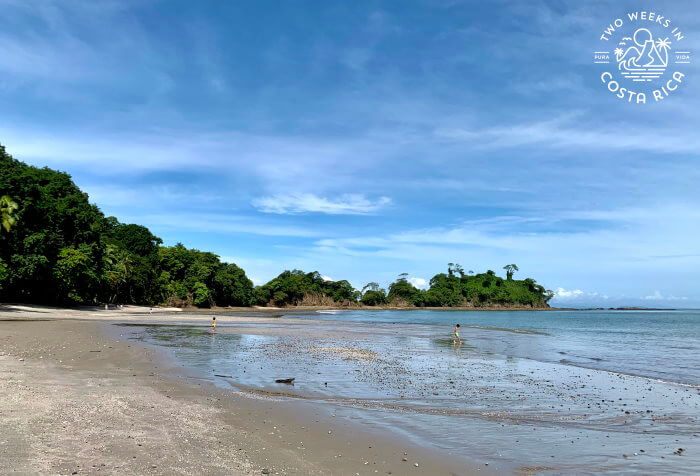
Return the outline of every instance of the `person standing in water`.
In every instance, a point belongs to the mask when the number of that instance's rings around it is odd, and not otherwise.
[[[216,325],[217,325],[216,321],[216,317],[214,315],[212,318],[211,326],[212,330],[216,330]]]
[[[459,344],[462,344],[462,340],[461,340],[459,332],[460,330],[460,324],[456,324],[453,331],[453,344],[457,344],[455,343],[459,342]]]

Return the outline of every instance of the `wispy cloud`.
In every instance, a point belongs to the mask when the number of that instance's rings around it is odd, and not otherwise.
[[[183,213],[175,212],[146,215],[119,217],[125,222],[138,222],[146,225],[156,230],[170,229],[205,234],[215,233],[225,236],[240,234],[249,234],[263,236],[300,237],[310,238],[319,237],[319,231],[298,225],[286,225],[271,221],[260,220],[253,217],[229,214]]]
[[[304,193],[300,194],[276,195],[263,197],[253,200],[252,204],[260,211],[266,213],[286,214],[317,213],[336,215],[360,215],[373,213],[390,204],[392,199],[385,197],[380,197],[375,200],[371,200],[362,195],[354,194],[345,194],[333,199],[318,196],[311,193]]]
[[[656,290],[653,294],[645,296],[641,299],[653,301],[682,301],[689,299],[686,297],[680,297],[672,295],[663,295],[660,291]]]
[[[696,153],[700,147],[700,138],[695,136],[689,138],[685,127],[660,132],[657,126],[642,127],[638,124],[616,124],[615,129],[599,124],[589,123],[589,118],[581,112],[576,113],[567,113],[553,119],[541,120],[537,119],[489,127],[438,127],[435,131],[435,138],[444,140],[469,143],[472,147],[484,149],[502,149],[535,145],[558,149],[621,150],[626,152],[641,151],[672,154],[677,153]]]

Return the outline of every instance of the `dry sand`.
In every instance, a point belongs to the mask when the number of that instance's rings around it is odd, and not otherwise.
[[[437,451],[413,446],[387,432],[367,429],[348,421],[332,419],[311,404],[272,398],[254,398],[238,392],[223,390],[201,380],[187,379],[184,369],[173,367],[163,356],[149,348],[114,340],[104,331],[105,321],[148,321],[155,318],[146,307],[119,311],[89,310],[60,310],[49,308],[0,306],[0,467],[3,473],[24,474],[428,474],[475,474],[477,469],[445,460]],[[177,313],[167,319],[194,319]]]

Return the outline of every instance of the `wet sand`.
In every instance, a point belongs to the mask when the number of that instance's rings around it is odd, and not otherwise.
[[[156,348],[113,338],[112,322],[147,322],[165,318],[163,314],[141,309],[129,311],[73,310],[1,306],[0,313],[0,467],[6,472],[22,474],[457,474],[485,474],[489,467],[444,459],[444,455],[376,427],[370,428],[346,418],[337,418],[317,405],[217,387],[176,365]],[[182,316],[178,314],[168,315],[167,320],[208,320],[208,316]],[[270,318],[240,318],[248,323]]]
[[[248,394],[308,402],[342,419],[359,422],[370,428],[391,428],[393,432],[421,446],[436,446],[449,461],[478,461],[501,474],[544,472],[556,474],[615,472],[668,473],[689,474],[700,462],[700,441],[696,426],[700,408],[700,387],[569,364],[570,354],[558,355],[556,362],[508,356],[511,348],[524,347],[539,349],[554,337],[546,333],[497,327],[473,326],[465,329],[466,344],[456,347],[446,335],[450,327],[430,325],[289,318],[260,321],[221,316],[219,329],[213,334],[200,320],[146,324],[135,323],[113,326],[120,338],[164,348],[184,367],[224,388],[235,388]],[[275,378],[296,377],[295,386],[274,383]]]

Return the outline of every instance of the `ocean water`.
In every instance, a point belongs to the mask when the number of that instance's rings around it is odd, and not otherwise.
[[[165,348],[179,364],[220,386],[257,395],[297,401],[325,408],[333,415],[381,430],[392,432],[445,453],[449,457],[489,462],[491,468],[503,473],[530,472],[531,468],[545,468],[549,474],[615,472],[691,474],[700,466],[700,311],[578,311],[476,312],[418,311],[324,311],[246,322],[226,322],[226,315],[218,315],[219,326],[214,333],[200,322],[152,325],[121,325],[118,330],[122,337]],[[454,323],[462,324],[463,345],[453,345],[451,334]],[[294,386],[275,383],[275,379],[295,377]],[[683,447],[682,455],[673,453]]]
[[[463,336],[469,343],[484,352],[548,362],[555,362],[654,378],[693,385],[700,385],[700,310],[646,311],[483,311],[323,311],[305,317],[316,319],[369,323],[393,323],[405,325],[436,325],[436,332],[450,333],[457,322],[464,327]],[[524,332],[536,333],[539,337],[522,337],[516,334]],[[488,332],[501,329],[517,335]],[[445,328],[437,332],[439,325]]]

